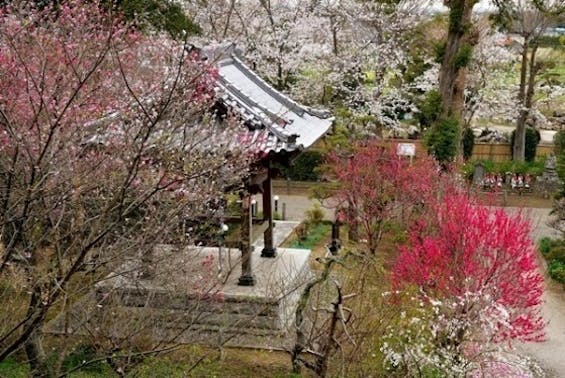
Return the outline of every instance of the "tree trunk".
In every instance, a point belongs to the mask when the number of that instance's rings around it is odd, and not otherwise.
[[[529,39],[525,36],[522,52],[520,75],[520,80],[518,96],[519,115],[517,121],[514,135],[513,156],[513,161],[524,161],[525,157],[525,125],[527,114],[525,110],[525,102],[524,104],[527,80],[528,66],[528,49]]]
[[[534,41],[530,55],[529,64],[529,73],[528,82],[525,99],[525,106],[528,111],[531,109],[533,101],[533,96],[535,92],[535,85],[536,81],[535,79],[537,74],[539,70],[539,66],[536,63],[536,56],[538,48],[538,43]]]
[[[466,68],[472,58],[472,48],[477,42],[477,34],[472,26],[472,10],[477,0],[444,0],[444,4],[449,8],[449,26],[439,74],[439,90],[441,98],[441,108],[439,116],[432,126],[439,139],[442,141],[443,125],[456,123],[457,127],[456,137],[448,146],[440,147],[444,144],[440,141],[436,147],[442,149],[437,157],[443,163],[447,163],[457,155],[461,155],[462,147],[460,143],[462,135],[461,127],[463,123],[464,93],[466,85]]]
[[[330,25],[332,33],[332,38],[333,54],[338,57],[338,46],[337,27],[334,14],[333,16],[330,16]]]
[[[295,339],[295,343],[290,353],[293,373],[300,374],[302,366],[305,365],[313,371],[317,371],[317,364],[310,364],[308,361],[301,358],[302,353],[310,348],[308,337],[309,336],[303,329],[303,323],[305,320],[305,315],[309,302],[312,291],[318,284],[325,282],[329,278],[332,267],[336,260],[335,258],[329,258],[324,261],[324,267],[322,273],[317,277],[306,284],[300,295],[295,312],[295,322],[294,324],[296,332]]]
[[[28,339],[24,342],[24,347],[30,368],[30,377],[47,377],[49,376],[47,368],[46,357],[41,342],[37,327],[30,333]],[[28,315],[31,319],[37,311],[41,303],[41,288],[36,284],[32,292],[28,309]]]
[[[469,47],[475,44],[471,37],[472,29],[471,21],[472,9],[477,0],[452,0],[443,2],[450,8],[449,17],[449,29],[443,57],[439,75],[439,87],[442,100],[442,109],[441,118],[454,117],[460,120],[461,119],[464,102],[464,92],[466,81],[465,68],[466,64],[464,57],[465,51]]]
[[[530,42],[527,36],[524,41],[524,47],[522,51],[522,55],[520,77],[520,83],[518,96],[519,114],[516,125],[513,149],[513,161],[525,161],[525,146],[526,124],[532,106],[533,98],[535,91],[535,79],[538,69],[535,62],[538,45],[534,43],[531,50],[529,48]]]
[[[332,305],[332,313],[325,343],[323,347],[321,356],[317,358],[316,371],[319,377],[326,377],[328,373],[330,358],[332,355],[332,351],[336,348],[337,344],[335,339],[335,335],[337,330],[337,325],[340,319],[341,308],[343,300],[343,298],[340,286],[336,284],[338,293],[336,301]]]
[[[349,216],[348,233],[348,240],[353,242],[357,242],[359,241],[359,237],[357,217],[357,211],[352,201],[350,201],[347,210],[349,213],[348,218]]]

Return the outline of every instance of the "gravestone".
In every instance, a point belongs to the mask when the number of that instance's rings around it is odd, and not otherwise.
[[[478,186],[482,185],[484,177],[485,172],[485,168],[484,167],[481,163],[477,163],[474,168],[472,181],[473,185]]]

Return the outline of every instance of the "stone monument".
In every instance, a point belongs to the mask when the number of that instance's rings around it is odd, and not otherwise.
[[[481,186],[483,183],[485,172],[485,168],[480,162],[475,165],[473,173],[472,181],[473,185],[477,186]]]
[[[552,151],[547,157],[544,167],[544,170],[541,177],[538,177],[538,186],[541,191],[546,195],[557,191],[562,187],[563,183],[560,179],[556,170],[557,162],[556,157]]]

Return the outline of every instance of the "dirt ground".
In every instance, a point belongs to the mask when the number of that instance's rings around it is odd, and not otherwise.
[[[497,205],[495,206],[534,208],[551,208],[553,203],[553,199],[529,193],[520,195],[516,193],[492,193],[484,192],[479,194],[479,198],[483,203],[488,204]]]

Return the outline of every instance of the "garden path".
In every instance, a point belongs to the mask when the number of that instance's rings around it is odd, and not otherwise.
[[[545,341],[540,343],[525,343],[519,346],[527,353],[532,356],[539,362],[546,372],[548,377],[555,378],[561,378],[565,377],[565,291],[562,286],[550,281],[546,276],[546,288],[542,312],[544,318],[547,322],[547,327],[546,329],[547,337]],[[556,231],[547,226],[550,209],[543,209],[535,208],[525,210],[532,222],[532,236],[536,241],[545,236],[554,237],[558,235]],[[508,211],[512,212],[516,211],[516,208],[507,208]]]

